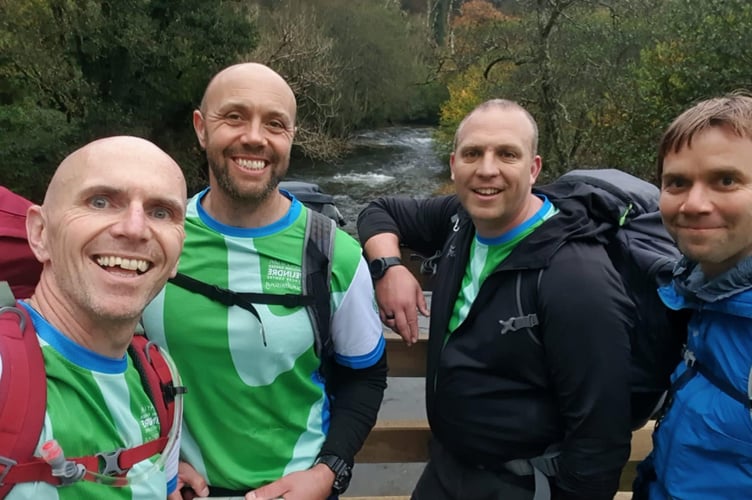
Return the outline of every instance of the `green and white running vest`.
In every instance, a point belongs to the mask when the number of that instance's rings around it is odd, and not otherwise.
[[[127,354],[121,360],[105,357],[76,344],[52,326],[31,307],[24,303],[31,316],[42,348],[47,380],[47,406],[44,423],[35,454],[40,457],[42,444],[51,439],[57,439],[66,457],[89,456],[122,448],[127,449],[159,438],[160,428],[156,410],[144,390],[140,375]],[[169,489],[174,490],[177,484],[178,447],[176,445],[164,468],[154,464],[158,456],[138,463],[128,474],[130,484],[121,488],[83,480],[66,486],[56,487],[43,482],[17,484],[7,496],[7,500],[164,500]]]
[[[255,488],[275,480],[288,473],[309,468],[323,444],[329,425],[329,405],[320,376],[309,317],[306,308],[256,304],[262,323],[242,307],[228,307],[169,283],[144,312],[146,335],[168,351],[176,363],[188,392],[184,399],[184,420],[181,455],[213,485],[231,489]],[[251,229],[225,226],[207,215],[200,203],[207,190],[189,200],[186,222],[186,239],[178,271],[205,282],[243,293],[301,294],[302,249],[308,212],[294,197],[287,215],[269,226]],[[331,287],[331,333],[337,363],[354,368],[370,367],[380,359],[385,348],[370,277],[357,241],[339,229],[334,240]]]

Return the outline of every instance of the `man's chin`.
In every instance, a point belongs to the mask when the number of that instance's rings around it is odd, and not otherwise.
[[[146,304],[140,305],[134,305],[132,300],[121,299],[120,301],[109,301],[97,304],[96,303],[92,309],[93,314],[101,321],[115,323],[123,323],[132,322],[137,323],[140,319]]]

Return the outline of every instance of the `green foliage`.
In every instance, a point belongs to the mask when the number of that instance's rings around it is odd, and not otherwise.
[[[35,191],[28,174],[11,171],[9,165],[34,164],[38,183],[50,176],[60,158],[77,146],[97,137],[130,133],[148,138],[164,148],[183,164],[191,187],[196,189],[199,179],[190,114],[200,98],[209,76],[255,46],[256,31],[241,5],[235,1],[167,0],[123,0],[117,3],[88,0],[5,0],[0,6],[0,103],[6,105],[3,118],[8,124],[3,140],[14,147],[0,149],[0,162],[5,165],[0,183],[29,196]],[[49,145],[40,149],[37,137],[50,139]]]
[[[662,131],[679,113],[697,101],[741,89],[752,89],[752,57],[748,49],[752,41],[752,4],[743,0],[709,0],[702,3],[684,0],[669,0],[663,6],[662,25],[656,26],[657,40],[643,49],[639,59],[630,73],[635,83],[633,97],[624,104],[629,113],[616,128],[616,133],[631,138],[631,143],[623,145],[624,157],[641,164],[652,166],[644,175],[652,175],[656,145]]]
[[[455,133],[462,119],[479,104],[486,100],[489,93],[487,81],[483,77],[483,69],[479,66],[474,66],[461,73],[456,74],[448,85],[449,98],[441,107],[440,124],[435,134],[435,138],[439,148],[439,153],[446,158],[451,152]]]
[[[295,143],[310,156],[335,158],[346,146],[346,139],[354,130],[381,126],[386,124],[435,119],[436,111],[446,95],[442,85],[433,78],[430,62],[433,55],[425,28],[418,17],[412,17],[400,10],[397,2],[374,2],[370,0],[285,0],[278,2],[261,2],[256,17],[261,33],[259,45],[248,57],[266,63],[281,73],[290,83],[298,98],[298,132]]]
[[[0,135],[0,161],[2,165],[0,177],[0,184],[8,186],[36,202],[42,202],[46,186],[53,171],[49,166],[58,164],[64,156],[64,152],[75,142],[76,124],[68,121],[64,113],[56,110],[41,108],[30,103],[20,103],[15,105],[0,105],[0,130],[6,131]]]
[[[526,107],[537,120],[540,133],[539,152],[544,159],[543,181],[552,178],[575,166],[603,165],[607,159],[612,166],[624,166],[611,162],[616,155],[604,155],[604,138],[609,140],[608,148],[630,138],[616,135],[617,125],[623,122],[627,104],[635,91],[628,69],[638,58],[642,47],[652,42],[652,16],[658,8],[653,2],[641,0],[606,1],[574,0],[552,0],[545,2],[527,0],[511,1],[505,10],[489,10],[489,2],[475,0],[464,4],[461,17],[454,21],[454,52],[450,51],[454,70],[448,77],[449,81],[459,81],[455,72],[472,74],[479,65],[485,68],[486,85],[478,100],[499,97],[512,99]],[[461,94],[451,93],[453,98]]]

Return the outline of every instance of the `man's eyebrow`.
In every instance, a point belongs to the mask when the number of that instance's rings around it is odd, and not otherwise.
[[[92,196],[97,195],[101,195],[116,196],[124,194],[125,190],[121,188],[117,188],[110,185],[91,185],[84,188],[80,193],[80,197],[83,199],[87,199]]]
[[[230,100],[223,103],[218,107],[216,109],[216,113],[221,115],[230,111],[238,110],[246,112],[260,112],[264,118],[278,118],[283,120],[288,123],[292,123],[293,120],[291,115],[287,111],[281,110],[258,110],[253,106],[249,106],[246,102]]]

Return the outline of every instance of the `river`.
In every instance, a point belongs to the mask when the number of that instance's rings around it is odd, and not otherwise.
[[[355,148],[352,154],[336,163],[305,160],[293,160],[286,180],[299,180],[317,183],[323,191],[334,195],[337,205],[347,222],[343,229],[355,235],[357,215],[367,203],[377,197],[385,195],[406,195],[420,197],[429,196],[448,181],[448,169],[433,149],[432,127],[390,127],[361,132],[354,139]]]
[[[334,195],[338,207],[347,221],[343,229],[355,236],[357,215],[368,202],[377,197],[387,195],[429,196],[449,180],[448,167],[433,150],[432,128],[392,127],[359,133],[356,137],[354,153],[337,163],[292,161],[287,178],[317,183],[324,191]],[[409,495],[423,468],[423,463],[404,464],[357,464],[354,469],[352,482],[347,494],[354,496],[387,495]],[[388,420],[425,420],[424,378],[390,378],[378,418]],[[427,318],[421,318],[422,335],[427,331]]]

